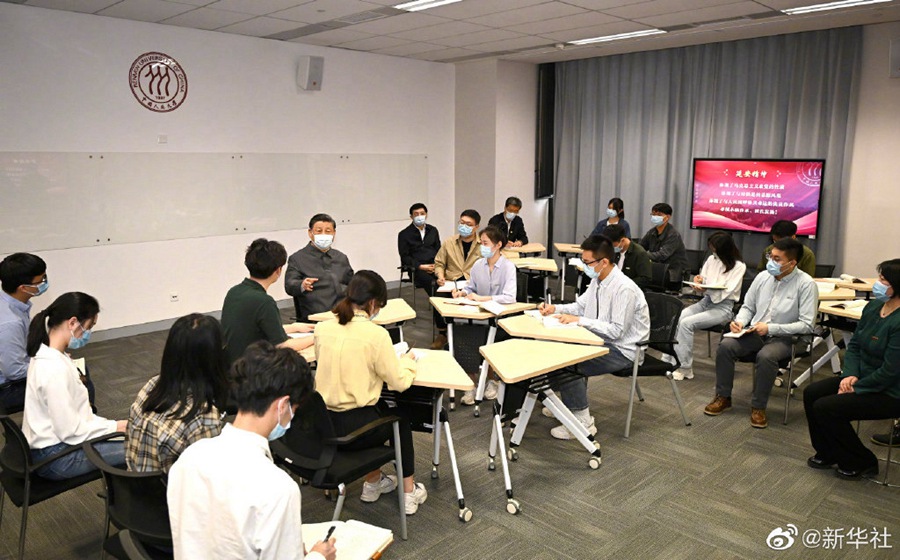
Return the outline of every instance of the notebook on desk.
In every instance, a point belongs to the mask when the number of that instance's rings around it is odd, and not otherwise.
[[[339,521],[306,524],[302,524],[301,528],[303,542],[308,552],[314,545],[322,540],[331,528],[336,527],[332,535],[335,540],[336,560],[366,560],[377,557],[393,542],[393,533],[389,530],[355,520],[350,520],[345,522]]]
[[[841,309],[853,309],[865,307],[869,302],[868,300],[855,300],[853,301],[845,302],[827,306],[829,307]]]
[[[467,280],[459,280],[457,281],[445,281],[444,285],[437,288],[436,292],[446,293],[450,293],[454,290],[461,290],[467,286]]]

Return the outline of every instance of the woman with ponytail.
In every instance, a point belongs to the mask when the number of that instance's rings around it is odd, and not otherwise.
[[[409,388],[415,376],[415,361],[410,352],[398,358],[392,345],[389,332],[371,321],[387,303],[387,290],[383,278],[373,271],[363,270],[354,274],[347,288],[346,295],[333,309],[338,320],[320,322],[315,329],[315,342],[317,358],[316,387],[328,408],[337,436],[344,436],[386,414],[403,414],[402,410],[392,409],[388,412],[379,405],[382,386],[386,382],[389,389],[402,392]],[[407,515],[414,514],[428,496],[423,484],[414,482],[414,450],[409,419],[400,417],[400,434]],[[398,479],[376,470],[366,476],[361,497],[363,502],[374,502],[384,493],[395,491]],[[354,443],[353,448],[363,449],[379,446],[392,439],[391,425],[387,425]]]
[[[93,296],[79,292],[70,292],[62,295],[31,320],[26,350],[31,359],[28,371],[23,421],[23,432],[32,450],[32,458],[36,462],[93,438],[125,430],[126,420],[109,420],[95,415],[92,411],[83,377],[65,350],[81,348],[89,342],[92,327],[96,325],[100,306]],[[95,469],[80,450],[64,456],[39,469],[36,474],[49,479],[60,480],[75,477]],[[98,443],[95,447],[110,465],[124,466],[125,447],[122,441]]]

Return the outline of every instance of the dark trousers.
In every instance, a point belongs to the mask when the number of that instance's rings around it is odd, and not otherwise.
[[[436,278],[432,275],[420,270],[416,270],[415,275],[415,287],[423,289],[430,298],[436,295],[437,286],[435,282]],[[433,321],[438,330],[442,331],[446,330],[446,322],[442,316],[437,311],[432,305]]]
[[[739,359],[755,353],[756,376],[751,403],[752,408],[765,409],[779,369],[779,362],[791,357],[791,337],[762,337],[755,333],[749,333],[739,338],[724,338],[718,348],[716,356],[716,396],[731,397],[735,371],[735,362]]]
[[[834,376],[814,383],[805,389],[803,396],[811,442],[819,458],[828,462],[835,462],[844,470],[864,470],[878,464],[876,456],[860,440],[851,422],[855,420],[869,420],[895,418],[900,417],[900,400],[883,394],[871,393],[861,394],[853,393],[837,394],[841,378]]]
[[[399,427],[400,434],[402,467],[404,477],[413,476],[415,471],[415,458],[410,420],[405,415],[402,407],[394,408],[378,405],[374,405],[341,412],[328,411],[337,436],[342,437],[367,424],[384,416],[395,415],[400,416]],[[350,450],[366,449],[381,446],[387,441],[393,446],[393,431],[392,424],[386,424],[363,436],[351,444],[342,448]]]
[[[24,377],[23,379],[11,381],[0,386],[0,413],[7,414],[14,414],[22,411],[24,407],[26,380]],[[94,412],[96,413],[95,400],[95,388],[89,373],[87,371],[84,378],[84,382],[89,394],[89,401]]]

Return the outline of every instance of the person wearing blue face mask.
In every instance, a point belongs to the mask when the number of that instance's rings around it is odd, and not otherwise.
[[[591,236],[581,244],[584,271],[592,279],[588,289],[571,304],[555,305],[540,304],[539,309],[542,315],[557,315],[561,323],[577,323],[603,338],[609,353],[578,365],[576,370],[585,378],[572,381],[560,387],[561,400],[592,435],[597,434],[594,419],[590,414],[587,387],[588,377],[610,373],[632,367],[638,352],[637,344],[641,341],[648,339],[650,332],[650,316],[645,296],[641,289],[614,264],[615,253],[612,242],[604,236]],[[563,424],[551,430],[552,437],[565,440],[575,438]]]
[[[295,309],[298,322],[306,322],[310,315],[330,310],[343,296],[346,287],[353,275],[353,270],[346,255],[332,247],[336,232],[336,222],[330,215],[319,213],[310,218],[308,233],[310,241],[306,246],[293,254],[288,260],[284,281],[285,291],[294,298]]]
[[[0,407],[8,414],[20,412],[24,407],[26,376],[30,359],[26,351],[26,345],[32,304],[30,300],[43,294],[49,286],[46,271],[46,263],[38,256],[26,253],[16,253],[8,256],[0,262],[0,333]]]
[[[476,233],[481,217],[475,209],[467,209],[460,214],[456,234],[446,239],[434,258],[436,282],[437,286],[442,287],[448,281],[468,280],[471,268],[481,256],[480,247],[480,241]],[[432,349],[443,349],[447,343],[446,330],[440,331],[432,345]],[[445,291],[436,295],[448,295]]]
[[[424,203],[415,203],[410,208],[411,223],[398,233],[398,250],[402,266],[408,271],[412,271],[414,284],[416,288],[424,289],[429,296],[434,296],[436,290],[435,279],[435,257],[441,246],[440,236],[437,228],[430,224],[426,223],[428,210]],[[433,309],[433,320],[436,328],[440,331],[446,331],[446,323],[437,311]]]
[[[858,420],[891,419],[900,416],[900,311],[900,259],[892,259],[878,264],[879,279],[873,284],[873,300],[866,305],[846,351],[841,375],[827,378],[812,384],[804,391],[803,395],[811,442],[816,453],[807,460],[808,467],[832,471],[840,478],[853,480],[878,474],[878,459],[861,441],[851,422]],[[876,436],[887,439],[886,443],[891,444],[889,434]]]
[[[269,442],[282,436],[289,430],[295,413],[313,391],[313,378],[306,360],[290,349],[273,347],[269,342],[261,341],[249,346],[231,370],[232,396],[239,410],[233,422],[224,426],[220,435],[194,442],[182,453],[169,472],[167,492],[175,558],[305,558],[309,560],[335,560],[335,539],[318,542],[306,553],[301,531],[301,496],[297,483],[273,463]]]
[[[518,197],[512,196],[506,199],[504,211],[490,218],[488,225],[492,225],[497,227],[507,236],[508,246],[512,248],[519,247],[528,243],[528,237],[524,227],[524,223],[522,219],[519,215],[522,207],[522,201]]]
[[[793,238],[783,238],[774,244],[766,270],[758,274],[749,288],[742,306],[729,326],[731,332],[740,336],[721,340],[716,355],[716,374],[715,397],[704,409],[705,415],[716,416],[731,408],[731,397],[735,373],[735,362],[742,357],[755,354],[755,370],[756,374],[750,407],[750,425],[761,430],[767,427],[766,406],[779,369],[779,363],[791,356],[792,335],[812,333],[818,309],[818,290],[813,279],[796,266],[803,252],[803,245]]]
[[[79,292],[70,292],[62,295],[34,317],[30,325],[27,346],[28,355],[32,357],[28,372],[22,429],[31,449],[32,459],[37,463],[92,438],[125,431],[127,421],[110,420],[93,414],[83,377],[67,353],[68,349],[82,348],[88,342],[92,328],[96,325],[99,312],[99,303],[92,296]],[[78,476],[96,469],[80,450],[65,455],[38,469],[37,474],[57,481]],[[119,466],[125,465],[125,447],[123,441],[100,442],[94,446],[109,464]]]
[[[616,197],[609,200],[604,216],[596,225],[590,235],[604,235],[604,231],[608,226],[615,225],[619,225],[623,228],[625,237],[630,239],[631,235],[630,224],[624,218],[624,204],[621,198]]]
[[[453,298],[464,298],[476,301],[492,301],[502,304],[515,303],[517,291],[517,274],[515,265],[501,254],[506,244],[506,237],[503,231],[496,226],[490,225],[480,232],[481,252],[482,258],[475,262],[471,270],[469,281],[463,289],[452,291]],[[484,390],[485,401],[495,399],[499,386],[498,381],[490,380]],[[475,405],[475,390],[471,389],[464,394],[461,401],[465,405]],[[504,331],[498,331],[495,342],[500,342],[508,337]]]
[[[651,261],[658,263],[667,263],[669,267],[669,281],[671,286],[676,286],[680,288],[683,271],[687,265],[686,251],[683,240],[680,234],[670,223],[673,212],[672,207],[666,203],[657,203],[651,209],[651,222],[652,226],[641,239],[640,243],[647,251]]]

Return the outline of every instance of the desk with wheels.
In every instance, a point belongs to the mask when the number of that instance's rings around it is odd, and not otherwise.
[[[489,470],[495,470],[495,457],[499,444],[507,501],[506,511],[513,514],[519,513],[520,505],[513,495],[502,424],[505,419],[511,420],[515,417],[522,397],[521,411],[513,437],[524,430],[536,400],[540,399],[558,420],[565,425],[590,454],[589,465],[592,469],[598,469],[601,463],[601,451],[594,438],[566,407],[553,390],[568,382],[581,377],[571,366],[605,355],[610,351],[606,347],[536,340],[512,339],[480,348],[480,352],[497,373],[501,380],[498,396],[493,408],[493,422],[489,452]],[[517,454],[510,453],[510,459],[517,459]]]
[[[460,320],[473,321],[486,321],[489,325],[486,345],[493,344],[496,334],[496,320],[501,317],[536,308],[535,304],[517,302],[512,304],[503,305],[504,311],[497,315],[472,305],[463,305],[452,303],[452,299],[434,296],[429,299],[430,303],[447,322],[447,333],[448,345],[451,355],[455,356],[453,332],[455,322]],[[480,368],[479,379],[476,390],[474,412],[474,416],[480,416],[480,404],[483,398],[487,375],[487,362],[482,362]],[[450,400],[450,409],[454,410],[455,406],[454,400],[455,392],[451,387]]]
[[[531,242],[518,247],[507,247],[501,251],[504,257],[511,258],[516,258],[533,256],[537,257],[547,249],[543,244],[535,242]]]
[[[405,321],[411,320],[416,318],[416,311],[402,298],[388,299],[386,306],[381,309],[376,317],[372,322],[386,328],[396,325],[399,330],[400,342],[403,342],[403,325]],[[330,311],[326,311],[308,316],[309,321],[314,322],[318,322],[335,319],[337,317]]]
[[[861,317],[863,307],[843,308],[834,306],[847,304],[851,301],[828,301],[819,305],[818,312],[827,317],[819,324],[824,327],[840,331],[842,336],[845,348],[849,343],[857,324]],[[794,386],[798,386],[804,382],[814,373],[830,361],[833,373],[838,375],[842,369],[838,354],[840,347],[834,343],[832,336],[829,332],[824,338],[826,346],[826,352],[817,360],[794,381]]]
[[[530,277],[533,273],[542,278],[543,282],[543,293],[545,302],[549,293],[549,276],[559,270],[555,259],[545,258],[531,258],[514,258],[508,259],[514,264],[518,270],[524,270]]]
[[[473,513],[466,505],[461,484],[449,421],[449,416],[443,405],[444,390],[471,390],[474,384],[449,351],[439,350],[423,350],[423,356],[416,362],[416,376],[411,387],[402,393],[390,391],[385,388],[382,393],[382,399],[411,408],[411,418],[412,430],[434,434],[433,456],[431,478],[436,480],[439,476],[440,450],[442,431],[446,434],[447,447],[453,473],[459,508],[458,518],[465,523],[471,520]],[[424,420],[424,414],[416,414],[416,409],[427,409],[428,421]]]
[[[579,244],[561,243],[554,243],[554,248],[556,249],[558,256],[563,259],[563,265],[560,280],[560,302],[564,301],[565,297],[565,281],[568,259],[571,257],[580,257],[583,252]],[[577,287],[576,289],[576,297],[577,295]]]

